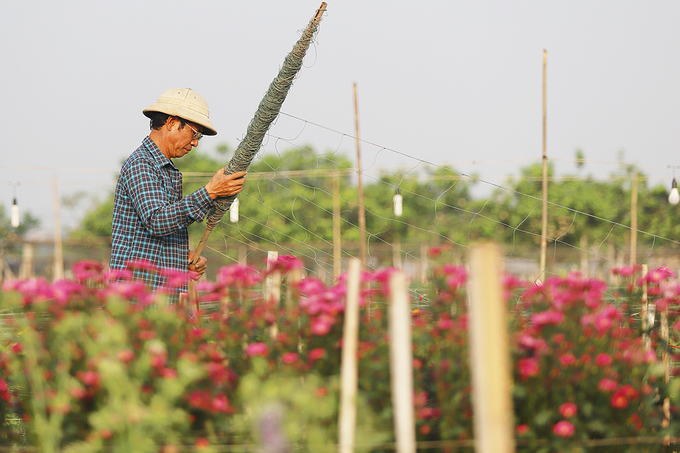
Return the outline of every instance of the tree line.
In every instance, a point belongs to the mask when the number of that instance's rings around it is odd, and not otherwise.
[[[429,167],[419,171],[382,170],[376,175],[362,177],[368,241],[416,243],[426,241],[432,244],[450,242],[464,245],[487,238],[516,246],[535,246],[540,244],[542,216],[542,167],[539,163],[527,166],[487,197],[474,197],[475,178],[462,176],[451,166]],[[249,169],[248,180],[239,198],[239,224],[230,225],[228,213],[221,223],[227,232],[239,236],[239,241],[258,244],[305,243],[333,243],[333,213],[340,213],[342,242],[360,241],[357,175],[352,159],[338,153],[319,154],[309,146],[256,157]],[[549,163],[548,241],[581,247],[606,241],[622,247],[630,240],[632,180],[637,173],[638,208],[636,213],[640,244],[663,243],[663,238],[674,240],[680,235],[680,225],[675,221],[678,207],[668,204],[665,186],[648,187],[646,176],[633,166],[621,164],[605,181],[581,175],[581,167],[576,174],[555,177],[553,165]],[[204,185],[216,169],[225,165],[232,151],[222,144],[213,155],[198,149],[175,162],[184,175],[184,192],[189,193]],[[81,226],[69,233],[72,239],[110,240],[113,192],[82,218]],[[398,190],[403,198],[403,213],[398,218],[393,212],[393,197]],[[204,230],[203,225],[192,225],[189,233],[196,244]],[[211,238],[216,244],[224,239]]]

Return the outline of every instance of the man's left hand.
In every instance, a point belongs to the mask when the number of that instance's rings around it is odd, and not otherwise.
[[[196,264],[191,264],[193,260],[194,255],[194,251],[189,251],[189,263],[190,263],[188,267],[189,271],[189,275],[192,280],[196,280],[200,279],[205,272],[207,267],[207,260],[204,256],[200,256]]]

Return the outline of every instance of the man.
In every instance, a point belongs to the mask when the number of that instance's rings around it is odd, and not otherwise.
[[[122,167],[115,191],[112,230],[112,250],[110,264],[110,269],[125,269],[128,261],[150,262],[158,268],[184,272],[191,271],[192,278],[197,279],[205,273],[207,262],[203,256],[195,265],[189,265],[194,254],[189,249],[187,226],[195,222],[201,222],[214,204],[214,198],[236,195],[243,189],[246,171],[224,176],[224,170],[220,168],[205,186],[186,196],[182,195],[182,175],[171,159],[183,157],[196,146],[203,135],[217,135],[216,131],[209,118],[208,105],[202,97],[190,89],[170,89],[161,94],[156,103],[143,110],[143,114],[149,118],[151,131],[139,148],[130,155]],[[134,276],[138,278],[144,278],[154,289],[165,284],[166,277],[159,272],[151,273],[138,269]],[[179,292],[186,291],[186,285],[182,285]]]

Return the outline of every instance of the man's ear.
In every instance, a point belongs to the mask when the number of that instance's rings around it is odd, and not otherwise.
[[[173,116],[169,116],[164,126],[166,127],[168,131],[171,131],[174,127],[175,125],[178,121],[177,117]]]

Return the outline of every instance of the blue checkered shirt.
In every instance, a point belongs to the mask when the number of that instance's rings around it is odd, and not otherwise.
[[[173,162],[164,155],[153,141],[147,135],[139,148],[130,155],[122,167],[115,190],[112,229],[112,249],[110,263],[110,269],[124,269],[129,260],[148,260],[160,269],[168,268],[188,271],[188,256],[189,248],[187,226],[195,222],[201,222],[213,204],[204,186],[188,196],[182,197],[182,175]],[[163,278],[157,274],[144,277],[153,288],[163,284]]]

